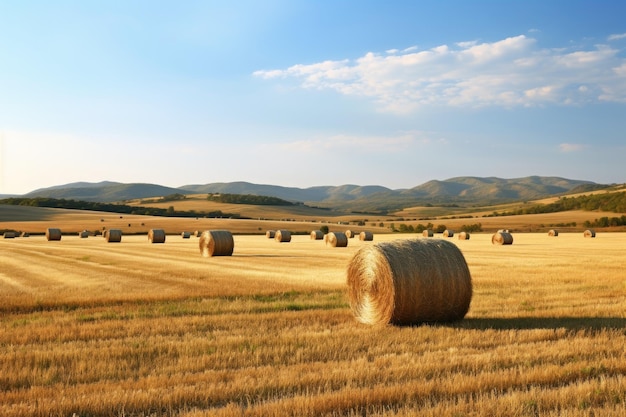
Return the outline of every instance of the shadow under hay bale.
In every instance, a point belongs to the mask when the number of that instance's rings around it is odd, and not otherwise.
[[[583,236],[586,238],[594,238],[596,237],[596,233],[595,231],[591,229],[587,229],[586,231],[585,229]]]
[[[233,236],[228,230],[210,230],[202,233],[199,242],[200,253],[205,257],[222,256],[231,256],[234,249],[234,241]]]
[[[458,239],[461,240],[469,240],[470,238],[470,234],[467,232],[460,232],[458,235]]]
[[[364,231],[359,234],[359,239],[362,241],[373,241],[374,237],[373,233],[368,231]]]
[[[56,228],[48,228],[45,235],[48,242],[49,241],[60,241],[62,237],[62,234],[60,229]]]
[[[150,229],[148,233],[148,238],[149,242],[154,244],[161,243],[165,243],[166,239],[166,234],[164,230],[162,229]]]
[[[110,243],[116,243],[121,242],[122,237],[122,233],[121,229],[109,229],[107,234],[106,235],[106,241]]]
[[[499,231],[492,235],[492,244],[497,245],[509,245],[513,244],[513,237],[510,233],[502,231]]]
[[[548,236],[554,237],[558,236],[558,231],[554,229],[552,229],[548,232]]]
[[[342,232],[331,232],[326,235],[326,244],[331,246],[332,247],[347,247],[348,245],[348,238],[346,234]]]
[[[347,283],[350,305],[355,318],[362,323],[376,325],[392,324],[405,325],[433,322],[448,322],[462,319],[469,309],[472,296],[472,282],[468,266],[461,252],[456,245],[447,241],[435,240],[402,239],[362,247],[352,258],[347,268]]]
[[[320,230],[314,230],[316,231],[311,231],[310,236],[311,240],[322,240],[324,237],[324,233]]]
[[[277,230],[275,233],[274,239],[278,242],[284,242],[282,243],[290,242],[291,240],[291,234],[289,231],[280,229],[282,230]]]

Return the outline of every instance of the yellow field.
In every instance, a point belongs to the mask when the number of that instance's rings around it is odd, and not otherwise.
[[[468,242],[451,239],[463,252],[473,277],[474,295],[468,315],[460,323],[378,328],[356,323],[347,302],[344,272],[354,252],[364,245],[414,235],[376,235],[372,243],[351,239],[347,248],[331,248],[306,236],[294,236],[290,243],[279,243],[261,236],[236,235],[233,257],[202,258],[197,239],[170,235],[164,244],[149,244],[145,236],[123,236],[121,243],[108,243],[101,237],[64,236],[60,242],[47,242],[43,236],[0,240],[0,416],[229,416],[338,415],[451,416],[583,416],[626,415],[626,290],[625,261],[626,233],[599,233],[595,239],[584,239],[581,233],[564,233],[557,237],[519,233],[511,246],[492,246],[490,234],[473,234]]]

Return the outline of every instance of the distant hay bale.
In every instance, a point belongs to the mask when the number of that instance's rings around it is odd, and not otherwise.
[[[453,237],[454,235],[454,231],[447,229],[445,231],[444,229],[443,236],[446,237]]]
[[[4,232],[3,236],[5,240],[6,239],[12,239],[16,237],[16,236],[15,232]]]
[[[311,231],[310,236],[311,240],[322,240],[324,237],[324,233],[320,230],[313,230],[315,231]]]
[[[28,237],[31,235],[27,232],[22,232],[21,235],[21,237]]]
[[[162,229],[150,229],[148,233],[148,238],[149,242],[154,244],[159,243],[165,243],[166,237],[165,231]]]
[[[185,231],[184,230],[181,234],[181,237],[184,239],[189,239],[191,235],[191,232]]]
[[[461,240],[469,240],[470,238],[470,234],[467,232],[463,232],[465,231],[458,233],[458,239]]]
[[[433,237],[434,235],[434,234],[433,230],[429,229],[427,229],[423,231],[422,234],[423,237]]]
[[[266,237],[269,239],[274,239],[275,237],[275,233],[277,233],[273,230],[269,230],[267,231],[266,232]]]
[[[88,238],[88,237],[90,233],[86,230],[84,230],[80,232],[79,231],[78,236],[81,238]]]
[[[584,237],[587,238],[595,238],[596,236],[596,235],[595,231],[591,229],[588,229],[584,231]]]
[[[196,237],[200,237],[202,233],[202,231],[196,230],[193,233],[193,235]]]
[[[469,269],[463,255],[456,245],[445,240],[402,239],[393,241],[364,246],[358,250],[349,263],[347,271],[348,295],[352,311],[357,320],[366,324],[379,325],[388,323],[403,325],[431,322],[445,322],[463,319],[468,311],[472,296],[472,284]]]
[[[106,241],[110,243],[114,243],[121,242],[122,236],[122,230],[120,229],[109,229],[107,234],[106,235]]]
[[[558,231],[554,229],[552,229],[548,232],[548,236],[552,236],[554,237],[558,236]]]
[[[289,231],[280,229],[282,230],[277,230],[275,233],[274,239],[278,242],[290,242],[291,240],[291,234]]]
[[[56,228],[48,228],[45,235],[48,242],[49,241],[60,241],[62,237],[62,234],[60,229]]]
[[[359,234],[359,239],[362,241],[373,241],[374,236],[372,232],[366,231],[364,231]]]
[[[102,237],[106,239],[107,235],[108,235],[108,231],[106,229],[102,231]]]
[[[231,256],[234,249],[234,241],[233,236],[228,230],[210,230],[202,232],[199,242],[200,253],[205,257],[222,256]]]
[[[492,244],[497,245],[511,245],[513,242],[513,237],[510,233],[502,231],[500,233],[500,231],[495,233],[492,237]]]
[[[500,229],[496,232],[499,233],[510,233],[509,229]]]
[[[326,235],[328,236],[327,237],[326,244],[331,246],[332,247],[347,247],[348,245],[348,238],[345,232],[331,232]]]
[[[354,232],[350,230],[346,230],[345,233],[346,237],[349,239],[354,237],[355,235],[355,233]]]

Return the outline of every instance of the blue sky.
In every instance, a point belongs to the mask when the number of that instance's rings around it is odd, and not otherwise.
[[[144,182],[172,186],[237,181],[300,187],[351,184],[409,188],[433,179],[467,176],[514,178],[532,175],[558,176],[604,183],[626,183],[626,1],[590,1],[312,1],[12,1],[0,0],[0,194],[23,194],[38,188],[80,181]]]

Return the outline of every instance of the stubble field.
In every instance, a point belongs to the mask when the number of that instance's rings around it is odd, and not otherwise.
[[[556,238],[541,234],[515,233],[513,246],[492,246],[490,234],[473,234],[468,242],[450,238],[461,250],[472,274],[474,294],[466,319],[448,324],[373,327],[356,322],[346,296],[346,267],[358,248],[388,239],[422,238],[416,235],[376,234],[372,243],[351,239],[347,248],[332,248],[307,236],[294,236],[290,243],[279,243],[259,235],[236,235],[233,257],[202,258],[197,239],[168,234],[165,244],[150,244],[145,235],[123,236],[121,243],[108,243],[101,237],[64,236],[60,242],[47,242],[43,236],[0,240],[0,415],[5,416],[342,416],[361,415],[428,416],[575,416],[626,415],[626,266],[624,233],[601,233],[594,239],[583,238],[582,233],[563,233]]]

